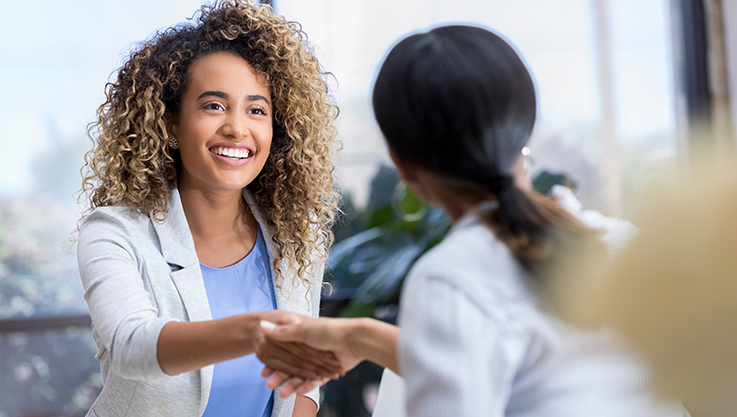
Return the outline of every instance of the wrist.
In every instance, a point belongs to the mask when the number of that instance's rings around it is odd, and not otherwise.
[[[367,339],[371,337],[371,331],[372,319],[368,318],[359,318],[357,319],[347,319],[347,323],[349,323],[348,330],[345,335],[345,342],[351,352],[360,360],[368,360],[371,353],[370,344]]]
[[[247,351],[245,355],[256,352],[260,343],[265,336],[263,331],[260,326],[260,322],[263,318],[261,312],[251,313],[242,315],[243,320],[239,326],[233,326],[239,330],[238,338],[240,345],[246,347]]]
[[[388,367],[396,372],[398,370],[396,358],[396,345],[399,332],[396,326],[371,318],[363,318],[357,322],[354,330],[356,335],[351,339],[355,340],[356,352],[356,356],[362,360],[367,360],[384,367]]]

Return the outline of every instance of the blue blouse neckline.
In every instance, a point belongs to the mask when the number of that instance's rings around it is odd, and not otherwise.
[[[260,226],[257,226],[257,237],[255,242],[249,253],[241,259],[234,264],[219,268],[213,267],[208,266],[200,262],[201,267],[211,271],[227,271],[227,270],[239,267],[243,263],[247,261],[257,250],[260,242],[263,238]]]

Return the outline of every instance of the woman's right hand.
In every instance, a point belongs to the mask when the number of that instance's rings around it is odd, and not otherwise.
[[[274,337],[269,333],[267,338],[261,326],[253,331],[259,336],[255,339],[254,350],[259,360],[266,365],[266,369],[275,369],[303,379],[316,380],[328,380],[335,379],[344,374],[343,360],[339,360],[333,353],[324,349],[306,344],[298,340],[291,340],[286,337],[282,338]],[[312,318],[282,310],[275,310],[261,314],[261,322],[266,322],[281,326],[299,325],[319,321]]]
[[[334,352],[343,369],[350,370],[365,359],[390,369],[401,376],[397,360],[397,343],[400,331],[397,326],[369,318],[321,318],[314,320],[302,321],[298,324],[281,325],[262,320],[261,325],[268,337],[277,341],[299,342],[322,351],[329,350]],[[282,369],[267,366],[262,373],[262,377],[270,378],[266,386],[272,389],[282,385],[280,396],[285,397],[296,391],[299,394],[303,394],[327,382],[328,378],[305,378]]]
[[[304,344],[320,351],[329,351],[334,353],[343,369],[347,371],[355,367],[365,358],[361,357],[360,350],[351,334],[356,328],[357,321],[353,319],[333,318],[321,318],[312,320],[302,320],[298,323],[279,323],[268,320],[261,321],[261,325],[268,337],[276,341],[287,342],[295,342]]]
[[[303,321],[297,324],[281,323],[262,321],[261,326],[270,339],[285,342],[297,342],[322,351],[332,351],[340,362],[343,369],[347,371],[355,367],[364,359],[358,351],[359,349],[350,335],[356,328],[357,320],[345,319],[322,318],[315,320]],[[273,389],[285,383],[280,393],[283,398],[296,391],[300,395],[328,382],[329,378],[305,378],[283,368],[268,366],[262,372],[263,378],[270,377],[266,384],[268,388]]]

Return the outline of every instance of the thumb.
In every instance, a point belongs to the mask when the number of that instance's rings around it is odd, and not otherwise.
[[[275,340],[284,341],[294,341],[289,336],[287,329],[291,326],[283,326],[277,325],[269,321],[263,320],[259,322],[263,331],[271,338]]]

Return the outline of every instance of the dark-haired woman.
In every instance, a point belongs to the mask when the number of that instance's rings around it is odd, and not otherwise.
[[[581,332],[547,313],[538,294],[540,286],[554,286],[553,276],[569,251],[584,249],[593,254],[601,244],[596,233],[553,201],[532,193],[522,167],[522,151],[532,134],[536,113],[535,89],[530,74],[513,49],[497,35],[479,28],[452,25],[405,38],[390,51],[378,75],[373,94],[373,109],[397,169],[408,186],[423,199],[446,210],[455,224],[443,241],[417,261],[403,287],[398,321],[401,329],[370,319],[322,319],[293,326],[262,325],[273,339],[302,341],[316,348],[334,350],[347,369],[366,358],[404,375],[407,388],[407,410],[410,417],[453,416],[644,416],[681,415],[681,409],[661,407],[648,393],[646,375],[608,332]],[[317,383],[294,378],[283,392],[306,389]],[[288,379],[288,372],[278,372],[268,383],[274,385]]]
[[[84,187],[90,198],[90,209],[80,225],[78,248],[79,268],[92,320],[103,377],[103,390],[89,411],[88,416],[214,416],[265,417],[316,416],[318,391],[286,399],[272,394],[260,378],[262,363],[286,367],[305,378],[330,377],[341,369],[333,356],[299,344],[266,339],[259,323],[263,318],[287,324],[317,317],[323,264],[332,236],[329,229],[336,200],[332,187],[335,106],[330,103],[324,74],[299,28],[267,8],[237,0],[204,7],[196,20],[162,31],[136,49],[107,89],[107,101],[98,109],[98,120],[90,131],[96,146],[87,154]]]

